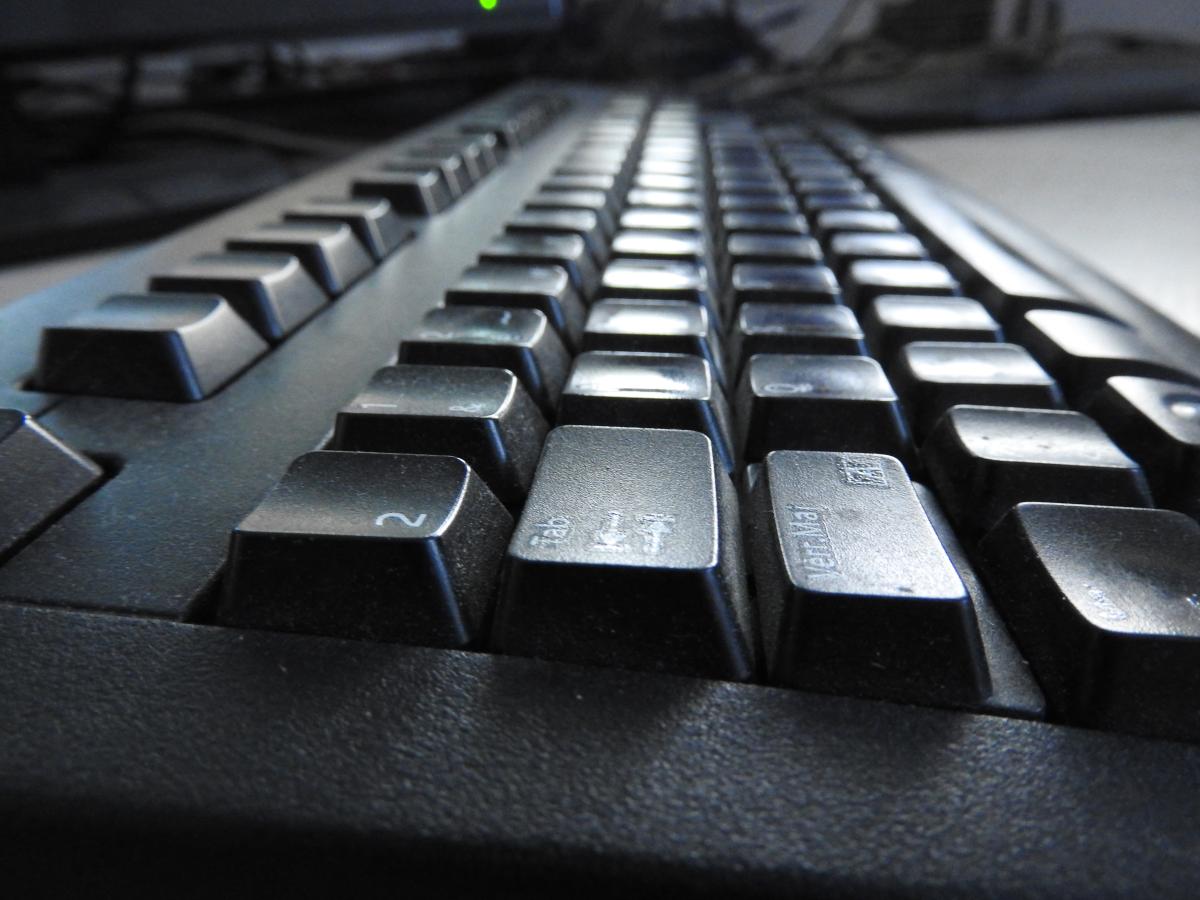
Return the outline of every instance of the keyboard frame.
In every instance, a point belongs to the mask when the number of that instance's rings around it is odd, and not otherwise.
[[[400,339],[543,178],[607,94],[603,89],[558,85],[575,103],[569,112],[448,211],[421,222],[418,237],[217,395],[197,405],[50,396],[4,389],[0,401],[26,407],[71,445],[114,466],[118,475],[0,569],[0,768],[0,826],[6,875],[49,896],[88,885],[199,896],[249,887],[310,897],[379,883],[408,894],[567,892],[771,896],[1200,896],[1196,787],[1200,782],[1200,747],[1026,721],[744,685],[478,654],[233,629],[185,622],[206,617],[231,526],[252,508],[294,457],[322,443],[338,409],[393,357]],[[144,289],[146,275],[211,249],[311,196],[343,194],[349,175],[438,127],[436,123],[0,311],[0,382],[10,385],[29,373],[40,327],[121,291]],[[1200,360],[1200,340],[996,211],[930,179],[944,198],[1019,254],[1187,359]],[[355,346],[332,368],[321,348]]]

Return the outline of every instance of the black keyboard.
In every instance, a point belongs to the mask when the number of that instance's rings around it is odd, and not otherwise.
[[[788,109],[707,109],[686,98],[532,81],[0,311],[0,818],[7,880],[48,895],[145,890],[183,895],[368,893],[375,883],[401,895],[1090,896],[1197,896],[1200,759],[1200,341],[1008,219],[893,156],[851,123]]]

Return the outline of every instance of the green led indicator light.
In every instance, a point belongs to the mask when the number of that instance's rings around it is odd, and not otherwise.
[[[479,0],[479,5],[483,10],[488,11],[494,10],[498,4],[498,0]]]

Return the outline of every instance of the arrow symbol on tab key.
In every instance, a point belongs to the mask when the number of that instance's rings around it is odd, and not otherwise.
[[[396,512],[388,512],[378,516],[374,522],[375,526],[382,527],[390,520],[395,520],[400,522],[405,526],[411,528],[419,528],[424,524],[427,518],[427,513],[419,513],[415,518],[411,518],[405,514]]]

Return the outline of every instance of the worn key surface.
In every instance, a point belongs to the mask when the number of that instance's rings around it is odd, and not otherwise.
[[[988,694],[989,684],[978,625],[969,594],[932,527],[902,465],[891,456],[781,450],[768,455],[755,482],[749,512],[749,532],[769,676],[774,682],[802,688],[930,703],[967,703]]]
[[[1200,608],[1200,528],[1190,517],[1171,511],[1026,502],[1013,509],[980,544],[994,597],[1046,694],[1053,715],[1074,723],[1192,741],[1200,739]]]
[[[492,647],[500,652],[602,665],[747,681],[755,674],[755,626],[742,565],[736,494],[730,480],[716,462],[709,438],[691,431],[566,426],[551,431],[529,497],[509,548],[505,578],[492,636]]]
[[[447,647],[466,647],[477,643],[490,606],[498,569],[511,529],[511,517],[464,461],[446,456],[318,451],[299,457],[258,507],[234,529],[230,544],[230,566],[218,615],[222,624]]]

